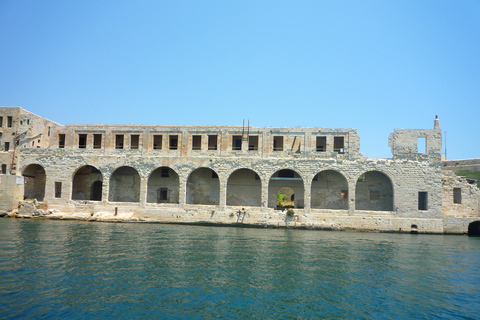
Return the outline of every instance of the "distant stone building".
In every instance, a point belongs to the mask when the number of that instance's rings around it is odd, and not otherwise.
[[[270,227],[298,227],[326,229],[437,233],[466,233],[469,225],[480,219],[480,190],[470,181],[454,175],[451,170],[443,170],[441,151],[442,138],[438,118],[434,122],[434,129],[397,129],[388,137],[393,156],[389,159],[369,159],[360,154],[360,140],[355,129],[299,128],[282,128],[239,126],[88,125],[61,125],[16,107],[1,107],[0,111],[1,177],[0,210],[15,210],[23,199],[35,199],[44,202],[62,218],[81,217],[92,220],[130,220],[178,223],[210,223],[231,224],[240,223]],[[279,192],[288,196],[288,207],[293,207],[294,217],[289,217],[278,199]]]

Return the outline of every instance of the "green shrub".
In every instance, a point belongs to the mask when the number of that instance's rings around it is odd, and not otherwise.
[[[294,215],[294,210],[292,209],[288,209],[286,214],[288,215],[286,216],[293,217]]]

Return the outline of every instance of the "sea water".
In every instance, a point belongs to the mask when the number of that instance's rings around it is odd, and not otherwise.
[[[121,319],[144,318],[169,319],[229,319],[233,318],[276,319],[312,319],[319,318],[352,319],[405,319],[409,318],[442,319],[480,319],[480,238],[457,236],[366,233],[274,229],[258,229],[130,223],[97,223],[73,221],[27,220],[3,218],[0,222],[0,319]]]

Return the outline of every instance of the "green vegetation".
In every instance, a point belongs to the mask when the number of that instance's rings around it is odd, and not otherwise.
[[[288,209],[286,215],[290,217],[293,217],[294,215],[294,210],[292,209]]]
[[[282,193],[279,190],[277,193],[277,206],[282,206],[282,204],[286,201],[287,197],[287,195]]]
[[[477,180],[477,187],[480,188],[480,171],[472,171],[464,169],[465,170],[460,170],[456,172],[456,175],[461,176],[463,176],[469,179],[473,179]]]

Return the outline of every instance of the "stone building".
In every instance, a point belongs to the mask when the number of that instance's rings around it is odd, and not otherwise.
[[[89,125],[60,125],[19,108],[2,107],[0,111],[1,134],[2,188],[0,209],[13,210],[23,198],[44,201],[57,217],[96,220],[120,220],[155,221],[171,223],[244,224],[271,227],[299,227],[325,229],[439,233],[466,233],[470,224],[480,219],[479,208],[480,190],[442,166],[441,145],[442,139],[439,120],[435,119],[433,129],[396,129],[389,137],[392,159],[369,159],[360,154],[360,140],[355,129],[299,128],[284,128],[237,126]],[[286,214],[288,207],[293,209],[293,217]],[[279,201],[280,194],[285,201]]]

